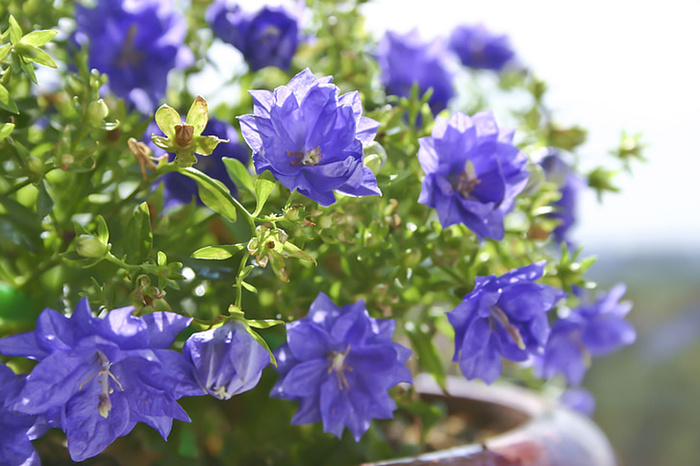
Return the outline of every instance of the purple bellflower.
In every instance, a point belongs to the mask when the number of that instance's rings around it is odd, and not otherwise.
[[[453,86],[453,77],[447,66],[447,49],[441,39],[436,39],[430,42],[423,42],[417,29],[403,35],[388,31],[378,46],[377,56],[381,72],[381,80],[387,94],[408,97],[414,84],[417,84],[421,95],[431,87],[433,91],[428,103],[434,115],[445,109],[455,93]]]
[[[552,232],[555,240],[559,243],[565,242],[570,243],[569,235],[571,228],[576,224],[576,211],[578,203],[579,193],[585,188],[585,182],[559,154],[556,150],[550,149],[540,163],[545,173],[547,180],[556,184],[560,187],[561,198],[552,204],[556,211],[550,214],[550,218],[558,219],[560,223]]]
[[[280,377],[270,396],[299,401],[299,409],[291,421],[294,425],[323,422],[324,431],[332,433],[340,439],[344,426],[350,430],[357,442],[367,430],[373,418],[380,419],[392,419],[396,404],[386,391],[400,382],[412,383],[412,376],[404,364],[412,353],[409,349],[390,341],[396,324],[393,320],[370,318],[363,300],[338,308],[326,294],[320,293],[311,306],[307,317],[287,324],[287,342],[275,351]]]
[[[220,143],[209,156],[198,156],[198,162],[193,166],[211,177],[220,181],[226,186],[234,196],[237,192],[237,187],[229,176],[223,161],[223,157],[235,158],[246,166],[250,158],[250,151],[246,146],[239,142],[239,137],[237,132],[232,126],[218,119],[210,118],[202,134],[207,135],[215,135],[222,139],[228,139],[229,143]],[[156,183],[165,182],[164,203],[166,207],[181,204],[188,204],[194,197],[199,205],[204,205],[199,196],[196,182],[192,179],[178,173],[173,172],[165,175],[158,179]],[[145,141],[157,157],[166,152],[152,144],[151,134],[165,136],[154,120],[149,125],[145,133]],[[169,154],[170,161],[175,160],[175,154]]]
[[[543,261],[531,265],[515,269],[499,277],[493,275],[485,277],[477,277],[474,290],[465,296],[461,304],[446,314],[455,331],[455,353],[452,361],[459,361],[461,370],[468,380],[479,378],[490,384],[500,376],[502,369],[501,356],[511,361],[520,362],[528,360],[531,356],[542,352],[550,331],[547,314],[566,293],[553,287],[533,282],[543,276],[545,263]]]
[[[300,42],[299,12],[292,9],[266,6],[254,13],[243,11],[240,7],[226,0],[216,0],[207,10],[206,19],[218,37],[237,48],[243,55],[251,70],[256,71],[268,66],[273,66],[286,70],[290,68],[291,61]]]
[[[635,341],[636,333],[632,325],[624,319],[632,306],[630,302],[619,302],[626,290],[625,285],[619,284],[603,295],[593,304],[583,304],[572,310],[568,316],[555,322],[545,348],[544,356],[535,359],[535,368],[540,376],[547,379],[560,372],[570,385],[580,385],[592,357],[604,356]]]
[[[486,69],[499,71],[514,58],[514,53],[506,35],[493,35],[481,24],[474,26],[462,25],[455,28],[450,36],[449,46],[457,55],[464,66],[476,69]]]
[[[184,69],[193,62],[193,54],[184,44],[187,27],[185,18],[174,12],[172,0],[98,0],[95,9],[76,4],[77,31],[75,37],[78,44],[89,47],[89,66],[109,76],[108,88],[117,96],[123,98],[143,114],[151,113],[165,95],[168,72],[172,69]]]
[[[171,428],[173,419],[189,421],[189,417],[175,400],[183,396],[195,396],[204,394],[194,378],[193,368],[180,353],[167,349],[191,320],[174,313],[158,312],[139,317],[132,316],[132,307],[112,310],[104,319],[93,318],[86,298],[81,300],[70,318],[48,308],[40,314],[35,331],[0,339],[0,353],[11,356],[20,356],[40,361],[27,376],[22,390],[5,403],[7,408],[19,412],[34,415],[45,414],[50,425],[62,428],[66,433],[69,452],[73,461],[80,461],[98,454],[118,437],[128,434],[138,422],[145,422],[166,438]]]
[[[513,131],[500,131],[491,112],[482,112],[471,117],[456,111],[449,120],[438,116],[430,137],[424,137],[419,140],[420,146],[418,157],[425,174],[419,202],[436,209],[441,224],[445,228],[454,224],[463,223],[481,239],[485,237],[501,240],[504,236],[504,216],[512,209],[516,197],[527,184],[528,174],[526,168],[527,156],[512,144]]]
[[[183,353],[195,368],[195,375],[202,388],[211,395],[217,398],[226,400],[237,394],[247,391],[255,387],[259,381],[263,370],[269,363],[270,359],[268,351],[260,345],[248,331],[242,322],[230,321],[220,327],[201,332],[197,332],[190,336],[185,343]]]
[[[297,191],[324,206],[332,205],[335,201],[334,191],[353,196],[381,195],[373,171],[363,164],[363,145],[371,142],[376,135],[379,123],[362,115],[362,103],[357,91],[339,95],[339,88],[332,83],[332,77],[317,78],[307,69],[298,74],[286,85],[278,87],[274,92],[259,90],[250,91],[254,106],[254,114],[239,116],[243,138],[253,151],[253,161],[258,175],[269,169],[276,179],[288,189]]]
[[[6,401],[20,391],[25,377],[16,375],[13,371],[0,363],[0,465],[39,465],[40,461],[31,442],[43,434],[45,430],[37,428],[37,416],[14,412],[4,405]]]

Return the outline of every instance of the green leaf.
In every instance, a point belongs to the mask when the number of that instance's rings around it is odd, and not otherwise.
[[[244,188],[253,194],[255,190],[252,178],[248,170],[238,159],[225,157],[222,160],[231,179],[235,184]]]
[[[186,120],[186,124],[193,126],[193,136],[199,136],[207,125],[208,119],[208,106],[206,100],[198,95],[195,99],[188,112]]]
[[[10,39],[13,44],[18,44],[22,37],[22,30],[18,23],[15,19],[13,15],[9,15],[9,21]]]
[[[0,141],[4,140],[4,139],[10,135],[13,130],[14,130],[15,126],[13,123],[2,123],[4,124],[0,124]]]
[[[22,57],[18,57],[18,62],[21,68],[34,84],[38,84],[34,69],[32,65]]]
[[[261,320],[246,320],[249,326],[260,329],[265,329],[273,327],[279,325],[284,325],[286,321],[274,319],[263,319]]]
[[[0,61],[4,60],[9,54],[11,50],[12,46],[12,45],[8,43],[1,47],[0,48]]]
[[[39,192],[37,198],[37,212],[40,218],[43,218],[51,212],[54,203],[46,188],[46,181],[42,179],[38,186]]]
[[[58,32],[57,30],[36,30],[38,31],[33,31],[27,34],[20,39],[21,42],[30,45],[38,47],[44,45],[50,41],[55,37]]]
[[[405,325],[405,329],[418,358],[419,364],[432,375],[443,390],[446,390],[446,372],[443,364],[440,358],[438,350],[433,341],[432,334],[425,324],[416,323],[408,321]]]
[[[245,289],[252,293],[257,294],[258,292],[257,288],[250,284],[244,281],[242,281],[241,284]]]
[[[237,252],[245,248],[245,243],[238,243],[240,244],[213,246],[208,246],[200,249],[194,252],[191,257],[193,258],[207,260],[222,260],[230,258]]]
[[[33,50],[33,55],[31,59],[33,62],[52,68],[57,68],[56,64],[50,55],[44,51],[38,48],[34,47]]]
[[[131,219],[126,229],[125,252],[128,263],[139,264],[145,261],[149,256],[153,243],[153,236],[151,226],[150,212],[147,203],[144,202],[139,205]]]
[[[13,99],[10,97],[9,92],[1,83],[0,86],[0,107],[4,109],[18,115],[19,111]]]
[[[275,186],[275,182],[262,178],[258,178],[255,184],[256,206],[255,213],[254,211],[253,216],[259,215],[263,208],[271,192]]]
[[[170,139],[175,139],[175,125],[180,125],[181,121],[179,113],[171,107],[165,104],[164,104],[156,110],[155,119],[158,126],[165,135]],[[154,136],[153,140],[158,145]]]
[[[204,204],[219,213],[232,222],[235,221],[237,216],[235,203],[232,198],[226,186],[221,182],[212,178],[198,170],[190,167],[178,167],[178,172],[191,178],[197,182],[200,197]]]
[[[107,225],[104,219],[100,214],[95,219],[97,223],[97,237],[101,243],[107,245],[109,240],[109,233]]]

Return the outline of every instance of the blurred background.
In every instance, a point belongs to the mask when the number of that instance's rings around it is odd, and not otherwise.
[[[617,145],[622,131],[643,133],[647,163],[633,165],[633,174],[622,173],[614,179],[622,193],[605,195],[601,204],[592,191],[581,198],[579,224],[572,237],[585,246],[584,254],[600,257],[587,276],[605,289],[619,282],[628,283],[628,298],[635,303],[630,316],[638,331],[638,343],[608,357],[595,360],[583,384],[595,394],[597,407],[594,418],[609,437],[624,465],[700,464],[700,404],[696,398],[700,390],[700,196],[697,192],[700,156],[696,143],[700,103],[698,54],[700,1],[669,0],[663,4],[626,1],[561,2],[554,0],[476,2],[441,0],[420,1],[376,0],[364,6],[369,28],[379,39],[385,30],[405,32],[417,27],[425,39],[449,33],[455,25],[483,23],[491,32],[508,34],[519,59],[550,85],[547,102],[563,125],[577,124],[589,130],[587,143],[578,150],[584,170],[606,161],[608,151]]]

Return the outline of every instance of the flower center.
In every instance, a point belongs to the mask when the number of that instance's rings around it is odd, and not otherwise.
[[[494,325],[494,321],[499,323],[505,330],[520,349],[525,349],[525,344],[521,334],[517,327],[510,323],[508,318],[504,311],[496,306],[490,306],[490,319],[492,329]]]
[[[294,165],[312,166],[318,165],[321,161],[322,157],[320,146],[318,146],[306,152],[298,151],[287,151],[287,155],[294,158],[291,163],[291,165],[296,166]]]
[[[96,354],[101,367],[97,372],[92,375],[86,380],[79,385],[78,390],[81,390],[83,386],[89,382],[92,378],[96,376],[98,377],[97,381],[101,388],[98,398],[98,411],[103,418],[107,418],[112,406],[109,396],[114,390],[109,385],[109,377],[113,380],[121,391],[125,391],[122,385],[110,371],[111,363],[103,352],[102,353],[99,349]]]
[[[350,345],[348,345],[345,351],[342,353],[335,351],[328,356],[331,361],[328,369],[328,373],[335,372],[338,382],[338,386],[340,390],[349,389],[349,385],[346,377],[344,373],[345,370],[352,371],[353,369],[345,364],[344,361],[350,350]]]
[[[481,181],[476,175],[475,167],[471,161],[467,161],[465,165],[465,169],[460,173],[455,181],[453,181],[453,187],[463,198],[467,199]]]
[[[120,52],[115,61],[115,66],[122,68],[128,68],[137,66],[141,63],[144,56],[143,51],[137,50],[134,46],[134,41],[137,30],[136,25],[132,25],[128,31],[127,36],[122,45]]]

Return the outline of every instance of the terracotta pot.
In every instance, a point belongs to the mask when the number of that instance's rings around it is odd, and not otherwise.
[[[445,395],[430,376],[420,375],[414,383],[424,400],[441,400],[447,406],[448,414],[457,413],[467,417],[474,426],[496,433],[480,443],[460,446],[407,458],[371,463],[377,466],[408,465],[454,465],[503,466],[509,465],[566,466],[612,466],[616,464],[614,453],[607,439],[590,419],[574,411],[547,401],[531,392],[517,387],[500,385],[488,386],[478,383],[472,383],[460,378],[449,378],[447,385],[449,395]]]

